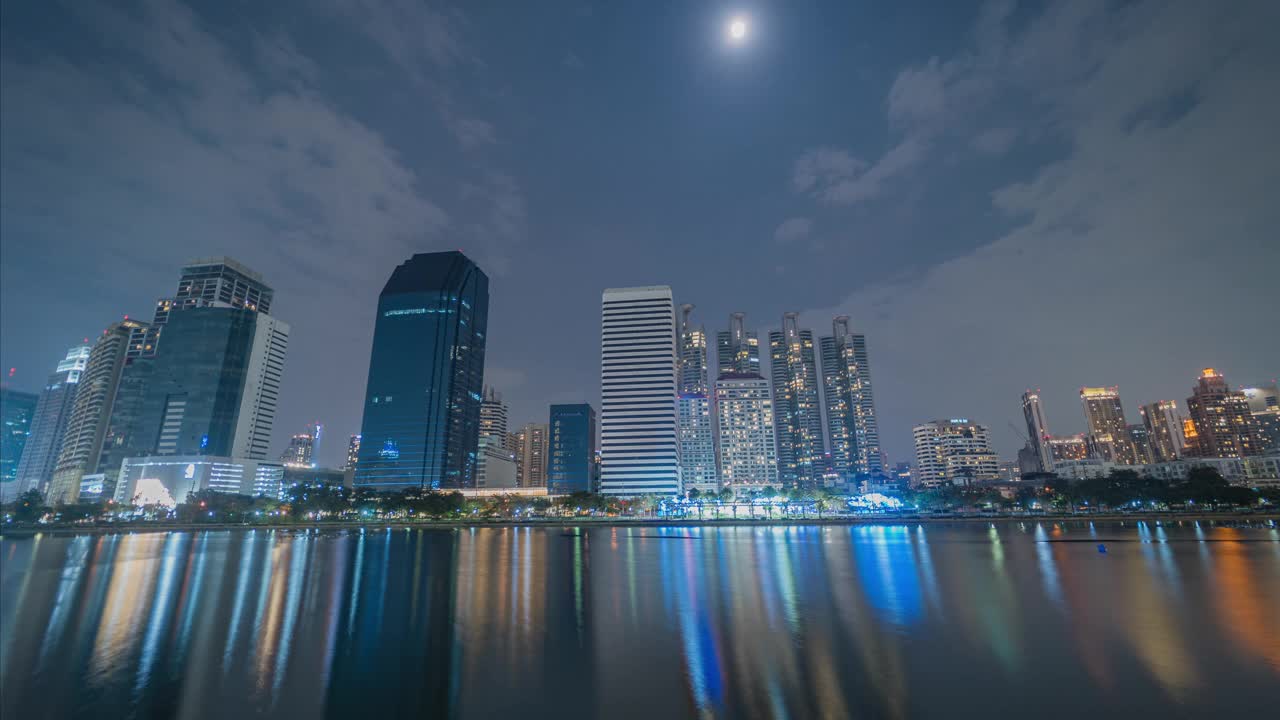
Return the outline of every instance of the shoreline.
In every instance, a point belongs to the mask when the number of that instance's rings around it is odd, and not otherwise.
[[[522,527],[570,528],[577,527],[757,527],[878,525],[882,526],[955,523],[1068,522],[1189,522],[1212,521],[1228,523],[1275,524],[1280,521],[1280,511],[1263,513],[1161,513],[1123,514],[980,516],[912,515],[900,516],[799,518],[713,519],[606,518],[576,518],[399,521],[376,522],[358,521],[321,521],[290,523],[160,523],[25,526],[0,528],[0,539],[33,537],[37,535],[67,536],[244,530],[283,530],[306,531],[373,529],[401,530],[422,529],[429,530]]]

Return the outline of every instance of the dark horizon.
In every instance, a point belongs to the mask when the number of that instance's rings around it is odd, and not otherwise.
[[[1268,33],[1279,11],[1261,0],[1216,7],[1201,3],[912,3],[881,6],[651,3],[608,7],[429,8],[410,3],[361,8],[297,5],[200,7],[161,1],[136,10],[14,2],[3,5],[0,121],[0,364],[14,389],[37,392],[68,348],[125,315],[149,320],[156,299],[171,294],[183,262],[227,254],[257,271],[276,292],[271,314],[293,327],[270,458],[311,420],[325,424],[321,464],[338,467],[359,426],[379,291],[395,267],[416,253],[461,249],[492,278],[485,380],[511,405],[511,427],[546,421],[550,404],[586,401],[599,410],[600,292],[607,287],[667,284],[713,338],[736,310],[764,337],[791,310],[819,337],[840,314],[868,338],[883,447],[891,463],[910,459],[913,424],[959,415],[987,425],[1004,460],[1021,447],[1021,392],[1040,387],[1049,431],[1068,435],[1085,429],[1077,391],[1082,386],[1118,386],[1129,423],[1146,402],[1187,399],[1201,367],[1216,367],[1233,386],[1272,382],[1280,374],[1275,269],[1280,263],[1274,127],[1280,126],[1280,98],[1270,91],[1280,60]],[[720,26],[731,10],[750,14],[752,32],[741,45],[727,45]]]

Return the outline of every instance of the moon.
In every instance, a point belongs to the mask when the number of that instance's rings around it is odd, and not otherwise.
[[[742,17],[735,17],[730,22],[727,28],[729,39],[734,42],[740,42],[744,40],[748,31],[748,24],[746,19]]]

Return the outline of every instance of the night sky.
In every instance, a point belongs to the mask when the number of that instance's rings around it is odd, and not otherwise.
[[[1258,383],[1280,374],[1280,44],[1280,3],[1267,0],[1108,3],[816,2],[467,2],[453,8],[408,1],[143,3],[7,0],[2,4],[0,127],[0,362],[16,388],[36,391],[69,346],[126,314],[150,320],[155,298],[173,293],[180,264],[195,257],[230,255],[263,273],[277,293],[273,313],[293,326],[273,456],[311,419],[327,425],[321,461],[337,465],[360,421],[377,294],[394,267],[415,252],[461,248],[490,275],[492,292],[486,379],[510,401],[512,424],[546,420],[548,403],[599,400],[599,293],[606,287],[668,283],[712,334],[739,310],[763,335],[793,309],[820,336],[839,312],[868,336],[884,448],[891,461],[910,459],[910,426],[935,417],[965,416],[990,426],[1003,456],[1020,447],[1020,392],[1041,386],[1051,432],[1081,432],[1080,385],[1119,385],[1131,423],[1142,403],[1187,397],[1201,366],[1216,366],[1232,384]],[[729,44],[725,28],[735,12],[751,18],[745,42]]]

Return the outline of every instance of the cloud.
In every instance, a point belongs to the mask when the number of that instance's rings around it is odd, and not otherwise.
[[[919,138],[909,137],[885,153],[875,164],[871,165],[842,149],[829,147],[819,148],[808,151],[798,159],[793,170],[792,190],[831,205],[853,205],[873,198],[880,194],[887,184],[908,172],[924,159],[927,144]]]
[[[562,57],[561,62],[562,66],[567,69],[576,71],[581,70],[586,66],[578,55],[570,51],[565,51]]]
[[[971,144],[974,149],[982,153],[990,155],[1000,155],[1008,151],[1017,139],[1018,133],[1016,129],[1010,128],[991,128],[980,133],[973,138]]]
[[[910,457],[910,425],[938,416],[965,414],[991,426],[1007,456],[1021,443],[1005,421],[1019,422],[1018,392],[1053,377],[1058,385],[1043,388],[1052,432],[1080,432],[1083,422],[1071,388],[1089,384],[1119,384],[1132,423],[1137,404],[1185,396],[1198,366],[1223,366],[1232,383],[1272,376],[1280,342],[1273,326],[1280,211],[1274,200],[1280,169],[1274,160],[1274,128],[1280,125],[1280,97],[1269,91],[1280,61],[1267,29],[1274,26],[1274,6],[1264,2],[1211,6],[1195,2],[1111,4],[1054,3],[1015,32],[996,26],[984,28],[986,42],[1002,45],[967,51],[966,58],[985,53],[1015,59],[1005,70],[967,59],[942,87],[987,87],[987,112],[1012,102],[1036,108],[1035,122],[1062,138],[1061,155],[1037,166],[1025,179],[994,188],[991,205],[1013,225],[976,250],[892,282],[857,290],[841,303],[809,313],[812,324],[848,313],[869,336],[884,443],[894,459]],[[897,117],[915,124],[950,104],[931,95],[938,85],[914,79]]]
[[[812,222],[809,218],[801,217],[793,217],[781,223],[775,231],[774,238],[776,242],[784,244],[789,243],[805,238],[810,234],[812,227]]]

